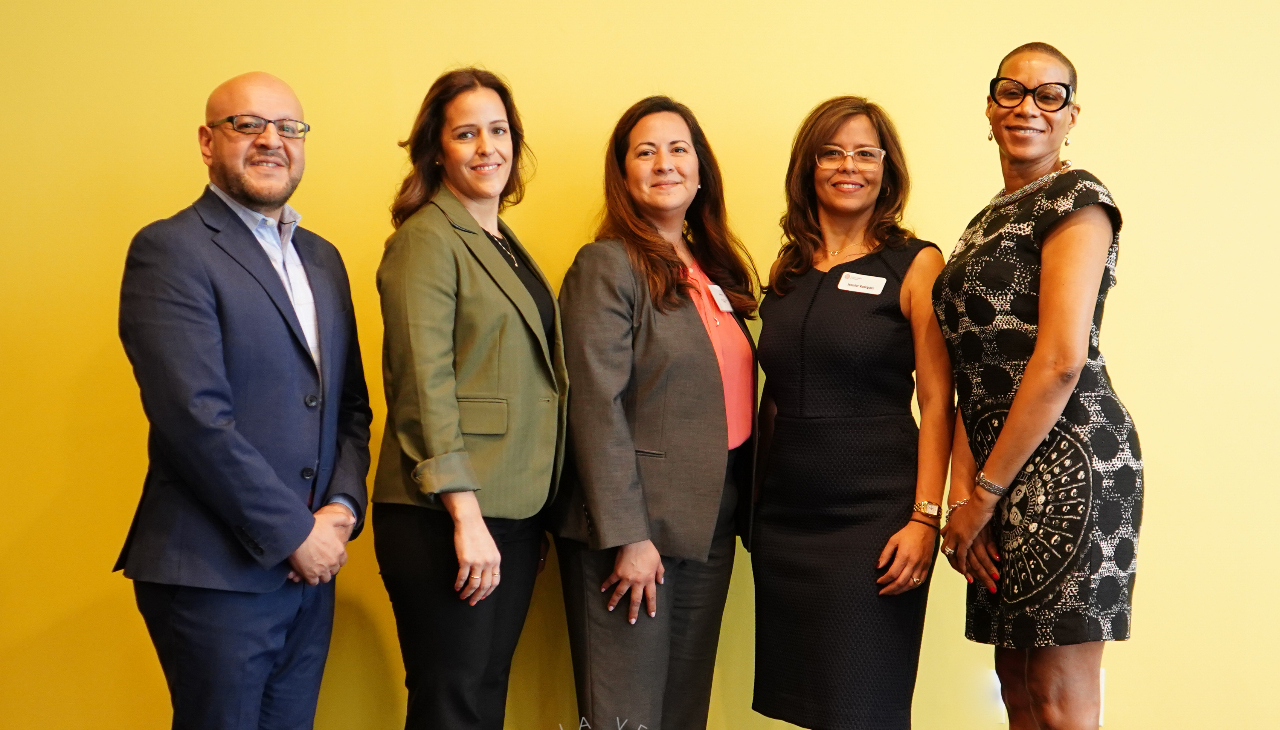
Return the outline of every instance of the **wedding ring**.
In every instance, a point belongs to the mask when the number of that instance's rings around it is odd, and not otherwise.
[[[496,569],[492,571],[492,575],[495,577],[499,577],[500,575],[500,571]]]
[[[474,574],[470,576],[470,580],[474,581],[478,581],[481,580],[481,576]]]
[[[955,549],[950,547],[942,547],[942,551],[946,556],[950,557],[955,554]]]
[[[913,584],[918,585],[921,583],[921,579],[914,577],[910,580]]]

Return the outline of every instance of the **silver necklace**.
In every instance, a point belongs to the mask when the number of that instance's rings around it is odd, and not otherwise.
[[[1003,190],[987,205],[991,209],[1002,207],[1021,198],[1039,188],[1069,169],[1072,164],[1070,160],[1063,160],[1059,169],[1051,172],[1011,193],[1005,194]]]

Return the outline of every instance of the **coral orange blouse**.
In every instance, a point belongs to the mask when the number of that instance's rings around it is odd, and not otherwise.
[[[696,263],[688,269],[690,282],[694,285],[692,298],[705,327],[716,355],[722,379],[728,431],[728,448],[732,449],[743,444],[752,434],[754,411],[755,365],[754,356],[746,335],[732,312],[722,312],[710,289],[713,283]]]

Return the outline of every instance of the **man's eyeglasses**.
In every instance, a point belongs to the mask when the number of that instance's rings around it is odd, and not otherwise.
[[[835,169],[842,166],[846,157],[851,158],[854,168],[863,172],[869,172],[877,169],[882,165],[887,153],[882,149],[871,147],[863,147],[848,151],[838,146],[832,145],[824,145],[816,154],[817,167],[821,169]]]
[[[234,115],[207,123],[210,128],[230,122],[232,129],[243,134],[256,136],[264,133],[269,124],[275,125],[277,134],[284,138],[295,139],[304,139],[311,126],[298,120],[286,119],[269,120],[253,115]]]
[[[1073,90],[1069,84],[1052,82],[1043,84],[1029,89],[1016,80],[1005,77],[998,77],[991,80],[989,90],[991,99],[999,106],[1005,108],[1017,108],[1029,94],[1037,107],[1046,112],[1057,112],[1072,102]]]

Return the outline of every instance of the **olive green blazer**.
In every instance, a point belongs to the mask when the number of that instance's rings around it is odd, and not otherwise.
[[[431,201],[407,219],[389,239],[376,276],[384,322],[383,368],[387,415],[372,501],[442,508],[436,496],[444,492],[475,490],[484,516],[520,519],[535,515],[548,501],[558,481],[564,454],[568,380],[564,362],[559,309],[555,315],[554,342],[547,342],[534,300],[475,220],[444,185]],[[548,291],[552,288],[509,228],[500,223],[502,234],[523,255]]]

